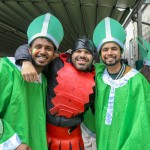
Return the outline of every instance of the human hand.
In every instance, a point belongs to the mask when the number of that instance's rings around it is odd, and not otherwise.
[[[22,144],[18,146],[16,150],[32,150],[29,146],[25,144]]]
[[[22,64],[22,69],[21,73],[25,81],[30,82],[35,82],[35,81],[39,82],[39,76],[36,70],[30,61],[23,61]]]

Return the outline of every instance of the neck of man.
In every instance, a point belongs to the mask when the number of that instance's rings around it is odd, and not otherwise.
[[[44,67],[34,66],[38,74],[40,74],[42,72],[43,68]]]
[[[113,66],[107,66],[107,69],[110,74],[115,74],[119,72],[121,68],[121,62],[119,62]]]

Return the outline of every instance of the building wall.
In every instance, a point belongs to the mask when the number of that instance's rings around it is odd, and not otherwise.
[[[141,60],[141,56],[139,52],[138,51],[138,46],[136,41],[135,38],[138,37],[137,26],[137,22],[135,22],[131,21],[127,27],[126,30],[127,34],[127,38],[125,46],[125,51],[123,55],[123,58],[127,58],[128,60],[129,65],[134,68],[136,68],[136,63],[140,58]],[[150,24],[150,4],[148,5],[143,9],[142,14],[142,21]],[[142,24],[142,35],[143,39],[147,41],[148,42],[150,42],[150,26],[148,25]]]

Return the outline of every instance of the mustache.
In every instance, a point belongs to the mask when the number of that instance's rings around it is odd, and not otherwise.
[[[77,56],[76,59],[79,60],[89,60],[84,56]]]

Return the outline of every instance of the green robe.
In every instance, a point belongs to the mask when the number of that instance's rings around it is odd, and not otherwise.
[[[96,100],[95,104],[96,132],[97,144],[98,150],[150,150],[150,86],[146,79],[139,73],[133,69],[131,70],[125,75],[120,79],[116,80],[112,80],[108,74],[104,67],[97,63],[96,68]]]
[[[91,132],[95,133],[95,116],[92,112],[91,108],[90,108],[85,112],[84,117],[83,123],[85,124],[85,125]]]
[[[24,143],[30,146],[34,150],[47,150],[46,131],[46,96],[47,82],[45,77],[41,73],[41,83],[29,83],[24,80],[21,75],[19,66],[17,67],[14,63],[14,58],[2,58],[0,61],[0,119],[1,123],[0,128],[1,126],[0,133],[0,150],[14,150],[20,143]]]

